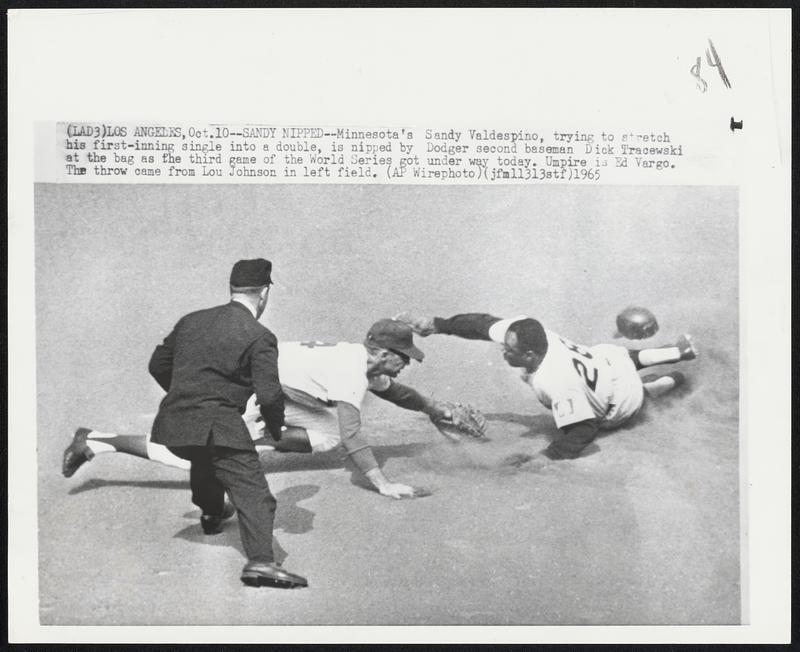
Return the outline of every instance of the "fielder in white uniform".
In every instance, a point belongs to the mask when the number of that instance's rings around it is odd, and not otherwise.
[[[361,406],[367,391],[406,409],[419,411],[431,416],[449,417],[447,404],[426,397],[409,387],[396,382],[394,378],[414,359],[421,362],[425,355],[414,345],[412,328],[402,322],[385,319],[374,323],[363,343],[284,342],[279,344],[278,366],[281,384],[285,397],[284,426],[280,440],[273,440],[265,429],[261,414],[253,396],[248,403],[243,418],[252,436],[256,450],[275,450],[281,452],[324,452],[341,445],[358,469],[362,471],[380,493],[393,498],[406,498],[424,494],[413,487],[389,481],[382,472],[367,441],[361,433]],[[79,427],[64,453],[62,471],[66,477],[72,476],[79,467],[99,453],[116,452],[138,456],[181,468],[188,468],[188,462],[175,456],[165,447],[150,441],[148,435],[122,435]]]
[[[535,455],[521,454],[509,459],[509,463],[520,465],[530,463],[535,467],[542,466],[552,460],[577,457],[597,436],[599,429],[610,429],[620,425],[640,411],[645,394],[656,396],[672,389],[683,381],[683,376],[678,372],[641,379],[637,371],[648,366],[695,359],[696,353],[689,335],[682,335],[675,345],[651,349],[629,350],[620,346],[605,344],[589,347],[581,346],[543,327],[539,321],[522,315],[507,320],[481,313],[460,314],[446,319],[438,317],[419,317],[405,313],[397,316],[421,336],[437,333],[453,335],[467,339],[491,340],[503,345],[503,356],[510,366],[522,369],[522,378],[533,390],[540,403],[550,410],[560,433],[549,446]]]
[[[306,431],[307,446],[297,446],[317,452],[329,451],[342,443],[337,404],[344,403],[360,411],[367,390],[386,390],[392,384],[388,374],[367,374],[369,365],[368,350],[363,344],[342,342],[336,343],[310,342],[285,342],[279,344],[279,373],[285,396],[285,430],[280,442],[270,442],[271,446],[287,451],[290,437],[293,441],[298,436],[289,429],[301,428]],[[251,396],[243,416],[254,440],[259,441],[266,435],[264,425],[255,397]]]

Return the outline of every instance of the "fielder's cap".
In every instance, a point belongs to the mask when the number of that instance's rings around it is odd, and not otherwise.
[[[424,359],[424,353],[414,345],[412,329],[406,323],[391,319],[381,319],[372,325],[366,337],[366,343],[375,346],[403,354],[420,362]]]
[[[272,284],[271,275],[272,263],[268,260],[261,258],[246,260],[240,260],[235,263],[232,269],[230,277],[230,285],[234,287],[260,287]]]

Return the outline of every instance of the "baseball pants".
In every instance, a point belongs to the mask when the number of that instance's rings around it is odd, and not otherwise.
[[[217,515],[222,513],[226,490],[237,511],[241,539],[248,561],[274,562],[273,541],[273,530],[276,506],[276,501],[270,490],[259,461],[259,457],[255,450],[241,450],[210,444],[206,446],[169,447],[170,451],[177,456],[190,461],[190,483],[192,494],[192,502],[200,508],[204,514]]]

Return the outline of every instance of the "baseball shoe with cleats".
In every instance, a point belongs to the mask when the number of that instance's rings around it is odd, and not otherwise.
[[[683,334],[677,339],[676,345],[680,353],[680,359],[683,361],[696,359],[697,355],[697,350],[691,336],[688,334]]]
[[[91,460],[96,455],[87,444],[87,436],[92,430],[84,427],[79,427],[75,432],[73,436],[73,440],[63,453],[62,466],[62,473],[65,477],[69,478],[85,463]]]
[[[679,371],[672,371],[665,375],[673,379],[674,385],[673,389],[680,387],[686,384],[687,380],[685,375]]]
[[[221,533],[223,529],[223,523],[232,517],[236,512],[235,508],[231,503],[226,501],[223,507],[222,513],[218,516],[203,514],[200,520],[204,534],[209,535],[213,535]]]
[[[261,562],[255,561],[250,561],[244,566],[241,577],[241,580],[245,585],[257,587],[266,586],[276,588],[286,588],[286,589],[309,586],[307,580],[301,576],[284,570],[274,563]]]

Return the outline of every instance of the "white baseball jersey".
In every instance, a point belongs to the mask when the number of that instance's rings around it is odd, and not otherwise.
[[[349,343],[295,342],[281,342],[278,347],[279,351],[278,362],[281,384],[301,391],[329,404],[336,401],[343,401],[360,408],[363,399],[368,387],[367,372],[367,352],[364,345]]]
[[[635,414],[642,405],[644,395],[641,380],[626,349],[615,345],[602,344],[592,347],[584,347],[545,329],[548,345],[548,350],[539,368],[532,374],[523,373],[523,380],[532,387],[539,401],[552,412],[556,424],[559,428],[584,420],[595,418],[602,428],[615,427]],[[500,320],[491,326],[489,336],[493,341],[504,342],[507,329],[513,323],[525,317]]]
[[[278,344],[279,353],[278,362],[281,384],[286,395],[285,408],[285,427],[300,427],[306,430],[313,451],[320,452],[330,450],[342,442],[335,401],[347,402],[360,410],[367,389],[386,390],[391,382],[387,376],[367,377],[367,351],[364,345],[351,343],[297,342],[282,342]],[[257,440],[264,436],[264,424],[254,395],[249,398],[243,417],[253,439]]]
[[[281,384],[304,392],[326,403],[341,401],[349,403],[360,409],[367,389],[387,389],[389,382],[388,376],[380,376],[371,379],[367,379],[367,351],[363,344],[341,342],[337,343],[309,342],[281,342],[278,346],[279,351],[278,364]]]

